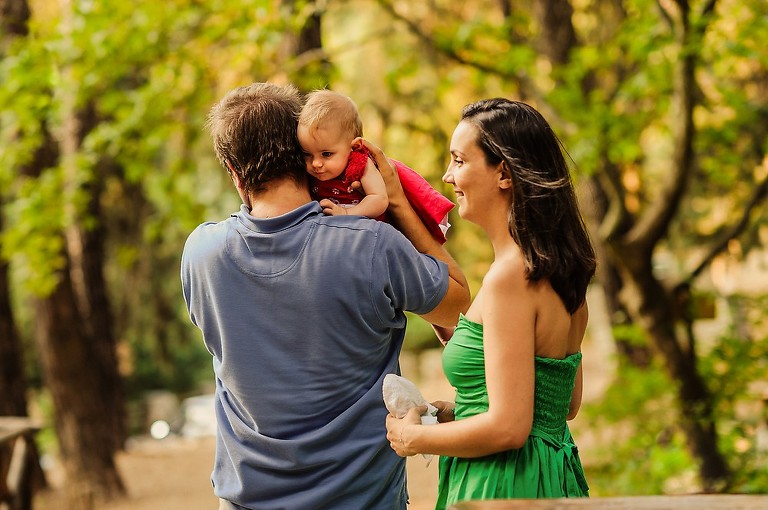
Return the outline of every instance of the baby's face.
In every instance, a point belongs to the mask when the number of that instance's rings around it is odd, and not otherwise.
[[[305,126],[299,125],[298,130],[298,138],[304,153],[308,173],[322,181],[333,179],[341,175],[346,168],[351,148],[351,141],[345,138],[339,129],[320,127],[312,132]]]

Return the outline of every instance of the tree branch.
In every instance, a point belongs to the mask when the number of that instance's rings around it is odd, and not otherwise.
[[[423,43],[434,51],[455,62],[495,76],[511,80],[516,80],[523,94],[529,96],[540,105],[547,104],[543,96],[528,75],[521,71],[510,73],[492,65],[473,59],[466,58],[454,49],[450,47],[438,45],[433,38],[422,30],[420,26],[397,11],[390,1],[384,0],[377,0],[378,4],[397,21],[402,22],[412,34]]]
[[[630,216],[626,208],[624,199],[625,195],[618,169],[606,156],[601,157],[603,164],[598,174],[596,179],[607,199],[607,207],[604,215],[600,220],[598,231],[601,239],[606,240],[614,238],[617,233],[621,232],[630,220]]]
[[[681,11],[679,49],[681,56],[676,71],[677,91],[676,89],[677,111],[672,112],[676,122],[675,129],[676,141],[668,186],[662,190],[661,196],[649,207],[632,230],[627,239],[628,244],[650,251],[666,233],[679,208],[694,170],[695,155],[693,149],[693,142],[696,130],[693,119],[693,111],[697,102],[697,86],[695,73],[700,53],[699,43],[711,20],[709,16],[715,7],[716,0],[709,0],[700,23],[690,23],[690,7],[687,0],[674,0]]]
[[[753,211],[765,201],[768,194],[768,176],[766,176],[755,189],[744,209],[742,215],[737,222],[725,230],[714,243],[710,246],[708,251],[694,267],[686,278],[682,279],[682,283],[690,282],[703,272],[711,263],[715,257],[724,251],[731,240],[736,238],[743,233],[750,224],[750,218]]]

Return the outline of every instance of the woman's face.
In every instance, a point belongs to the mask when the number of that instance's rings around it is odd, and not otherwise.
[[[485,217],[489,214],[496,211],[496,207],[500,206],[506,211],[510,194],[503,190],[508,187],[509,179],[504,179],[502,173],[502,164],[489,165],[486,159],[485,154],[477,142],[478,129],[472,124],[462,120],[455,129],[450,144],[451,161],[442,179],[446,183],[453,185],[459,214],[462,218],[477,224],[482,224]]]

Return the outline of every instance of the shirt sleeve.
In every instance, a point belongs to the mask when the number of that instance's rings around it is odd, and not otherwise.
[[[372,291],[379,315],[385,321],[394,313],[406,311],[421,315],[432,311],[441,301],[447,292],[449,280],[447,264],[431,256],[419,253],[404,236],[390,225],[382,223],[374,255],[373,266]]]

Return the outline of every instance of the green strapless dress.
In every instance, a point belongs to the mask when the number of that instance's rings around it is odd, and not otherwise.
[[[581,353],[577,352],[561,359],[535,357],[535,390],[533,423],[530,435],[522,448],[505,451],[479,458],[439,457],[439,487],[436,509],[444,509],[459,501],[488,499],[529,498],[588,497],[588,487],[576,447],[566,424],[566,420],[578,366],[581,361]],[[456,419],[460,420],[487,411],[488,403],[485,375],[482,325],[471,321],[462,315],[451,339],[443,353],[443,368],[449,381],[456,389]]]

